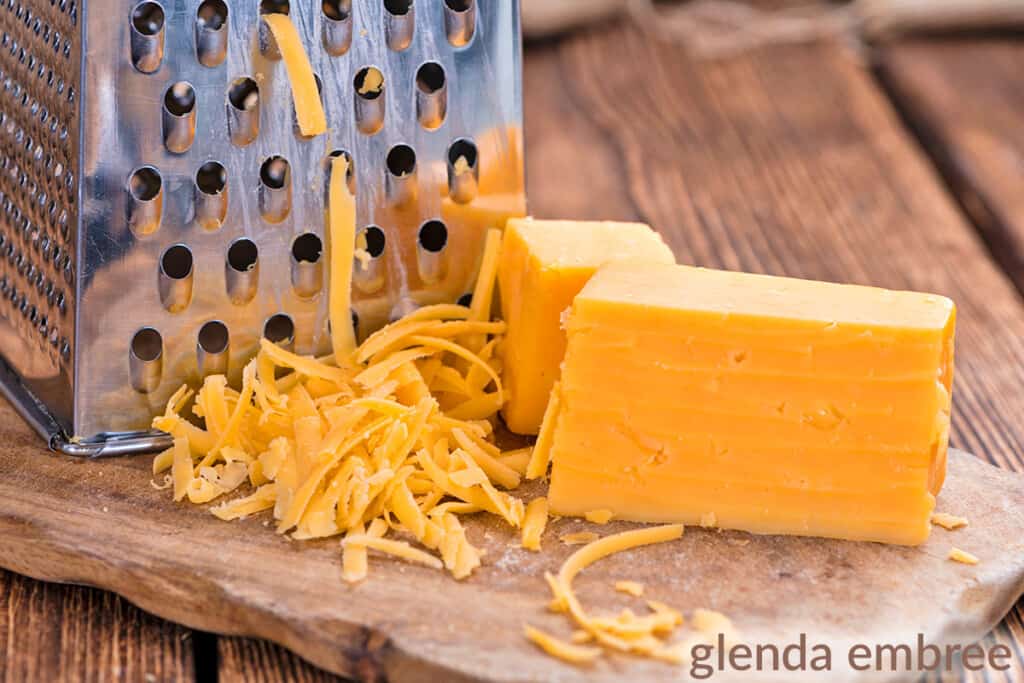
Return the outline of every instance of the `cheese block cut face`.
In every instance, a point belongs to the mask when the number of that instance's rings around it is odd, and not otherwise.
[[[914,545],[927,540],[930,516],[945,474],[953,373],[954,303],[942,296],[668,265],[621,264],[600,269],[576,298],[567,321],[568,347],[560,383],[560,406],[551,449],[552,470],[549,502],[552,514],[582,516],[595,509],[609,509],[617,519],[694,524],[713,519],[716,526],[760,533],[796,534]]]
[[[521,434],[537,434],[551,389],[558,376],[566,345],[565,334],[561,327],[561,316],[597,269],[607,263],[633,261],[666,264],[675,263],[672,252],[650,227],[637,223],[557,221],[524,219],[512,219],[507,222],[499,274],[499,284],[503,317],[508,326],[505,348],[505,380],[508,396],[502,412],[509,430]]]

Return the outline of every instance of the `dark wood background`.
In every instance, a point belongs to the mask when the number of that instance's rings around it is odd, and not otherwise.
[[[906,41],[873,50],[877,65],[864,65],[842,46],[830,43],[763,49],[724,61],[695,62],[680,47],[658,42],[631,26],[618,24],[527,47],[525,60],[528,184],[531,212],[538,217],[641,219],[661,230],[683,263],[940,292],[958,301],[959,317],[953,444],[1007,469],[1024,472],[1024,72],[1024,37],[964,37]],[[47,584],[0,572],[0,674],[3,680],[162,681],[324,681],[333,679],[272,644],[195,632],[147,615],[118,597],[92,589]],[[1022,601],[986,640],[1008,644],[1017,656],[1011,672],[952,673],[943,680],[1024,681],[1024,605]]]

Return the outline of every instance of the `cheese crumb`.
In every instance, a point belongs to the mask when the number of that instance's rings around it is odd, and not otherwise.
[[[616,582],[614,587],[617,591],[628,594],[635,597],[641,597],[644,592],[644,588],[643,584],[629,580],[622,580]]]
[[[562,535],[559,539],[561,542],[567,545],[580,545],[590,543],[599,539],[599,535],[593,532],[588,532],[575,532]]]
[[[932,514],[931,519],[931,523],[948,530],[954,530],[968,526],[968,521],[966,518],[946,513],[937,512]]]
[[[383,86],[383,75],[377,68],[369,68],[366,72],[361,85],[358,90],[359,94],[364,95],[380,92]]]
[[[975,565],[980,562],[979,558],[970,553],[954,547],[949,550],[948,559],[961,563],[971,565]]]
[[[709,512],[701,515],[700,522],[700,526],[704,528],[712,528],[716,527],[717,523],[717,518],[715,512]]]
[[[453,169],[456,176],[464,174],[470,170],[470,165],[467,159],[464,155],[460,155],[456,160],[453,165]]]
[[[590,511],[585,513],[585,518],[591,522],[602,525],[607,523],[614,517],[614,513],[610,510],[606,509],[601,509]]]

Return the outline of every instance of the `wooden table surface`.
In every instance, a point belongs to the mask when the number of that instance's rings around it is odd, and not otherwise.
[[[1024,37],[913,41],[877,49],[878,67],[866,68],[838,44],[768,48],[720,62],[695,62],[678,46],[660,43],[630,26],[597,28],[554,42],[527,46],[525,65],[528,184],[531,211],[538,217],[633,219],[649,222],[664,234],[682,263],[934,291],[953,297],[959,305],[958,356],[952,443],[1004,468],[1024,472],[1024,114]],[[3,680],[174,681],[324,681],[333,679],[272,644],[195,632],[147,615],[118,597],[92,589],[47,584],[0,572],[0,672]],[[986,640],[1008,644],[1017,656],[1009,673],[948,674],[943,680],[1024,681],[1024,600]]]

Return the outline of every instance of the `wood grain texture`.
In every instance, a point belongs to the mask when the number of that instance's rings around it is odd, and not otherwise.
[[[280,646],[270,642],[236,637],[220,637],[218,641],[219,667],[218,672],[218,683],[341,683],[345,680],[312,665]]]
[[[44,583],[0,570],[0,681],[15,683],[30,681],[69,681],[182,682],[195,680],[191,638],[188,630],[144,613],[115,595],[90,588]],[[5,409],[4,419],[11,418]]]
[[[880,49],[880,73],[892,97],[902,109],[912,130],[916,132],[938,165],[967,214],[983,232],[994,256],[1024,291],[1024,172],[1024,90],[1021,86],[1021,66],[1024,62],[1024,41],[1017,39],[945,38],[894,43]]]

